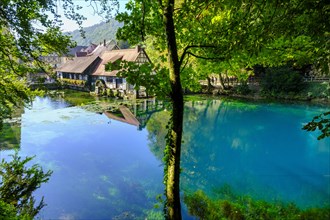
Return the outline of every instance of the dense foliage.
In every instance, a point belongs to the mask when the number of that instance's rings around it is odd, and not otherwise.
[[[220,67],[212,69],[228,69],[237,73],[244,78],[241,69],[247,69],[259,64],[266,66],[277,66],[292,61],[299,65],[301,60],[311,63],[321,62],[327,69],[329,61],[329,31],[330,23],[328,18],[330,12],[327,1],[314,1],[310,0],[298,1],[233,1],[165,0],[154,1],[137,0],[128,2],[126,7],[129,11],[120,14],[117,19],[125,24],[118,32],[118,36],[134,44],[149,40],[151,49],[158,52],[158,62],[168,69],[168,74],[170,91],[169,95],[173,105],[173,109],[169,126],[167,146],[165,150],[165,169],[164,180],[166,187],[165,193],[167,197],[165,210],[168,219],[181,219],[179,188],[179,178],[182,132],[183,102],[182,89],[186,86],[182,76],[187,68],[192,70],[199,66],[198,60],[204,60],[214,62]],[[184,77],[192,82],[195,78],[197,71],[188,71]],[[279,56],[282,52],[285,56]]]
[[[30,102],[34,94],[26,85],[26,80],[28,73],[33,73],[41,71],[48,71],[46,66],[39,60],[40,56],[52,53],[56,53],[60,54],[65,52],[68,46],[73,46],[70,41],[69,37],[62,34],[58,25],[60,24],[60,17],[55,14],[56,6],[53,1],[35,0],[5,0],[0,2],[0,95],[0,126],[3,119],[12,115],[13,108]]]
[[[16,154],[12,155],[12,159],[9,163],[3,159],[0,164],[0,211],[2,208],[3,212],[0,212],[0,216],[3,215],[4,219],[14,216],[21,217],[18,219],[33,219],[45,205],[43,198],[37,205],[33,194],[33,192],[41,186],[41,184],[47,182],[49,178],[52,173],[51,171],[45,172],[42,169],[39,165],[34,165],[28,168],[28,163],[34,158],[30,157],[22,158]]]
[[[304,85],[305,85],[303,77],[300,73],[291,69],[293,68],[285,67],[278,67],[274,68],[268,68],[266,71],[265,75],[262,77],[261,86],[262,91],[267,95],[273,96],[274,97],[278,97],[282,94],[290,93],[297,93],[304,89]]]
[[[185,195],[184,200],[188,207],[189,213],[201,219],[216,219],[245,220],[271,220],[278,219],[305,220],[312,219],[317,220],[330,219],[330,208],[313,208],[302,210],[295,206],[294,204],[270,203],[253,199],[247,196],[243,197],[239,197],[231,193],[224,195],[222,198],[212,199],[208,197],[201,191],[197,191],[194,193]]]
[[[205,73],[196,71],[197,67],[201,67],[200,60],[210,61],[219,65],[219,69],[229,69],[243,78],[247,75],[241,70],[250,68],[254,65],[275,66],[293,61],[298,65],[302,62],[314,63],[324,70],[328,70],[329,56],[329,35],[330,23],[329,16],[330,12],[328,2],[324,0],[280,1],[276,0],[272,1],[233,1],[229,0],[213,1],[187,0],[160,0],[156,1],[142,0],[135,0],[128,3],[126,7],[129,12],[122,13],[117,17],[125,26],[119,30],[118,36],[123,39],[135,44],[149,40],[151,48],[159,53],[157,61],[159,65],[167,68],[167,84],[159,85],[158,89],[167,91],[173,105],[173,112],[169,126],[165,172],[165,178],[167,201],[167,214],[170,219],[181,219],[181,213],[179,187],[181,144],[182,138],[183,106],[182,89],[191,87],[201,77],[205,77]],[[61,21],[56,12],[56,0],[5,0],[0,2],[0,41],[2,46],[0,50],[0,120],[11,115],[13,107],[30,101],[33,94],[26,86],[24,80],[27,73],[37,71],[44,66],[38,61],[40,56],[55,52],[63,53],[70,44],[69,37],[62,34],[58,26]],[[83,17],[75,12],[76,8],[71,0],[63,0],[63,6],[66,10],[66,16],[81,23]],[[115,6],[119,1],[99,0],[102,4],[101,11],[107,12],[105,5]],[[43,27],[38,30],[37,26]]]
[[[58,13],[58,0],[4,0],[0,2],[0,104],[0,128],[4,118],[10,117],[13,112],[13,108],[18,106],[27,105],[36,94],[29,89],[26,82],[29,74],[44,72],[51,74],[51,70],[48,65],[42,62],[40,58],[50,54],[56,54],[60,56],[68,51],[69,47],[75,46],[75,43],[71,42],[70,36],[63,34],[60,28],[62,24],[61,16]],[[75,5],[73,0],[61,0],[61,6],[63,7],[65,17],[75,21],[80,26],[85,18],[79,14],[80,6]],[[108,7],[109,16],[112,10],[118,8],[118,3],[115,1],[108,1],[104,4]]]

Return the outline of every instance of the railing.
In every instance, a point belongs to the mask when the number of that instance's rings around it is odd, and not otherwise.
[[[330,77],[304,77],[304,81],[307,82],[330,82]],[[256,84],[260,83],[263,77],[260,77],[250,76],[247,81],[250,84]],[[225,83],[233,85],[234,84],[239,84],[239,80],[235,77],[232,77],[225,80]],[[218,80],[216,81],[211,81],[211,85],[215,86],[220,85],[220,81]],[[207,80],[199,80],[200,84],[205,86],[209,83],[208,82]]]
[[[328,77],[304,77],[304,81],[307,82],[330,82],[330,78]]]

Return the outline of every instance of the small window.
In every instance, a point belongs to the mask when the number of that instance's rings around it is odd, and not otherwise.
[[[117,84],[119,84],[123,83],[123,79],[121,78],[117,78],[116,81]]]

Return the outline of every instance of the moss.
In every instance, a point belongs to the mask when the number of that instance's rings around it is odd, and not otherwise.
[[[146,218],[144,219],[157,220],[161,220],[165,219],[162,211],[150,210],[149,210],[145,212],[146,214]]]

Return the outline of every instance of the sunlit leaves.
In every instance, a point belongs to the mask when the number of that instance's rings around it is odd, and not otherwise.
[[[156,95],[159,97],[164,97],[168,96],[169,92],[169,81],[167,71],[167,69],[159,66],[154,66],[153,64],[149,63],[137,64],[139,63],[124,61],[119,62],[111,63],[106,64],[106,71],[112,71],[116,70],[119,72],[116,74],[124,78],[132,85],[134,85],[134,90],[139,90],[141,86],[145,88],[148,95]]]
[[[70,42],[70,38],[62,33],[60,29],[61,21],[60,17],[57,13],[57,0],[6,0],[0,2],[0,86],[0,116],[0,126],[3,118],[10,117],[13,110],[13,106],[20,106],[29,103],[36,93],[31,91],[27,86],[26,81],[28,74],[32,74],[41,71],[49,71],[49,67],[40,60],[40,57],[50,54],[55,53],[62,56],[67,51],[69,46],[75,46]],[[69,0],[62,0],[63,6],[76,11],[77,7],[71,8],[73,2]],[[79,23],[81,17],[77,16],[71,16]]]
[[[215,24],[228,21],[230,20],[231,11],[229,10],[225,11],[222,11],[218,14],[216,15],[211,19],[211,23],[214,24]]]
[[[158,3],[155,1],[139,0],[134,1],[129,1],[125,8],[131,12],[125,12],[121,13],[116,16],[116,20],[125,23],[124,27],[119,29],[117,33],[117,38],[120,39],[128,40],[131,45],[141,43],[145,40],[146,36],[151,35],[155,36],[156,35],[160,36],[163,35],[162,31],[162,22],[160,14],[157,7]]]

